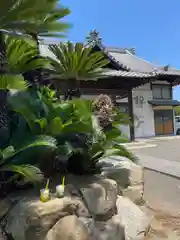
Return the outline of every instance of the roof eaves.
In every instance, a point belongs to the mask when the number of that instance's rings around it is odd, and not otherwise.
[[[127,71],[128,71],[132,70],[127,66],[123,64],[116,60],[116,58],[115,58],[110,54],[108,50],[102,43],[98,42],[97,44],[97,42],[93,45],[95,45],[100,48],[100,49],[110,60],[111,61],[115,63],[120,67],[118,68],[121,68]]]
[[[148,103],[155,106],[176,106],[180,105],[180,102],[176,100],[168,100],[162,99],[164,100],[158,99],[157,100],[155,99],[153,100],[149,100]]]

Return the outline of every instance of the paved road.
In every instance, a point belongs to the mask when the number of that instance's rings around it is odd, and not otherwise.
[[[176,138],[172,137],[172,139],[163,139],[151,140],[150,138],[149,142],[147,139],[147,147],[139,148],[130,150],[133,151],[135,153],[149,156],[157,158],[165,159],[171,161],[175,161],[180,162],[180,138]],[[157,146],[152,147],[148,147],[148,144],[152,144]]]
[[[173,137],[169,139],[164,138],[160,139],[151,139],[146,141],[147,147],[146,147],[138,148],[132,148],[131,151],[138,156],[140,160],[140,164],[141,164],[146,167],[162,172],[173,175],[179,177],[180,177],[180,138],[175,138]],[[149,147],[148,148],[148,144],[150,146],[150,144],[152,145],[153,143],[154,147]]]

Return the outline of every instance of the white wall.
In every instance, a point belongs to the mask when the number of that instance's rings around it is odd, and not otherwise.
[[[133,101],[133,105],[134,115],[137,116],[138,120],[138,121],[135,122],[135,136],[136,138],[143,137],[148,137],[155,136],[154,116],[154,112],[151,104],[148,103],[149,100],[152,100],[152,91],[150,87],[150,83],[145,85],[138,88],[133,91],[133,97],[137,97],[135,96],[141,97],[141,95],[144,99],[144,100],[143,104],[136,104],[135,100]]]
[[[133,110],[135,118],[135,138],[139,138],[155,136],[154,119],[154,113],[152,107],[153,106],[147,102],[150,100],[152,100],[152,92],[150,86],[150,84],[146,84],[144,85],[139,87],[133,90],[133,94],[132,92],[133,98]],[[130,135],[129,126],[122,126],[120,127],[123,133],[130,137]],[[136,101],[136,97],[142,97],[145,99],[144,100],[143,104],[137,104]],[[126,98],[119,100],[119,102],[126,102],[129,100]]]
[[[154,113],[152,107],[153,106],[147,102],[152,99],[152,92],[150,86],[150,84],[146,84],[133,90],[133,109],[135,117],[135,138],[144,138],[148,137],[155,136],[154,121]],[[130,138],[130,130],[128,125],[121,125],[120,128],[123,133],[128,137]],[[136,104],[136,99],[137,95],[139,97],[143,96],[144,100],[144,104]],[[97,97],[97,95],[83,95],[83,98],[88,99],[93,99]],[[117,102],[128,102],[127,98],[123,98],[125,99],[117,100]]]

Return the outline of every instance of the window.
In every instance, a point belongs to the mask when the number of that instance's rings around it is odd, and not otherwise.
[[[153,86],[152,90],[153,94],[153,98],[161,98],[161,88],[157,87],[155,87]]]
[[[171,93],[172,90],[170,86],[155,85],[153,86],[152,87],[153,98],[155,99],[170,99],[172,98]]]
[[[129,110],[128,103],[116,103],[116,106],[119,107],[121,113],[123,113],[128,114],[129,112]]]
[[[162,98],[165,99],[170,99],[171,97],[170,87],[163,87],[162,90]]]

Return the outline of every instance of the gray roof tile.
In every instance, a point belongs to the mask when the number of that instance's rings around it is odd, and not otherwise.
[[[153,72],[156,68],[156,66],[140,58],[136,57],[136,56],[131,54],[127,51],[126,53],[122,54],[123,53],[113,52],[109,52],[118,62],[126,66],[132,70],[132,71],[143,72]]]
[[[132,71],[126,72],[128,71],[116,70],[108,70],[106,71],[105,71],[104,75],[109,76],[115,76],[119,77],[117,76],[128,77],[143,78],[149,78],[157,75],[155,74],[157,73],[144,73]]]

